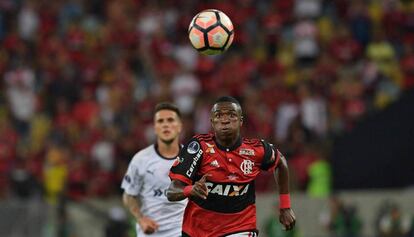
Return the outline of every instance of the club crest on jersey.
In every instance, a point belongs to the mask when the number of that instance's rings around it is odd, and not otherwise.
[[[247,160],[247,159],[243,161],[240,166],[241,171],[246,175],[251,174],[253,170],[254,162],[250,160]]]
[[[197,141],[193,141],[188,145],[187,150],[187,152],[190,154],[194,154],[198,152],[200,149],[200,145]]]
[[[215,146],[208,143],[206,143],[206,144],[208,148],[206,150],[207,153],[214,154],[215,152],[214,147]]]

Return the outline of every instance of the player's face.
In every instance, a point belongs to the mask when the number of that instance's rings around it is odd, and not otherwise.
[[[242,121],[241,108],[237,104],[229,102],[222,102],[214,105],[214,106],[211,112],[211,121],[213,129],[217,137],[221,140],[225,140],[234,139],[238,137],[240,133],[240,129],[242,125]]]
[[[179,135],[182,129],[182,124],[180,119],[174,111],[168,110],[160,110],[155,114],[154,119],[154,127],[155,133],[159,141],[163,142],[167,144],[170,144],[175,140],[179,138]]]

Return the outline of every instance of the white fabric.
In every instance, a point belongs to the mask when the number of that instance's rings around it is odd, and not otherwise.
[[[9,100],[11,111],[14,117],[22,121],[29,121],[33,116],[35,112],[35,106],[36,98],[34,92],[27,88],[17,88],[13,87],[8,89],[7,94]]]
[[[148,236],[151,237],[174,237],[181,236],[181,230],[183,213],[188,200],[184,200],[179,202],[169,202],[165,196],[165,192],[170,184],[170,179],[168,176],[169,171],[175,159],[165,159],[156,152],[154,144],[137,153],[130,162],[127,172],[122,183],[122,187],[127,194],[137,196],[141,203],[141,211],[143,215],[152,219],[158,223],[159,227],[158,231]],[[141,232],[139,225],[137,225],[137,236],[141,237],[146,235]]]
[[[254,237],[259,236],[254,232],[241,232],[239,233],[232,234],[230,235],[225,236],[227,237]]]
[[[281,104],[277,112],[275,124],[275,135],[279,141],[285,141],[288,135],[289,129],[289,127],[291,123],[299,114],[299,110],[298,106],[294,103],[288,102]]]
[[[316,17],[320,16],[322,9],[322,4],[320,0],[296,0],[295,2],[294,13],[295,11],[295,16],[300,17]]]
[[[105,140],[101,140],[94,144],[91,151],[91,155],[93,159],[97,161],[101,169],[108,171],[110,171],[114,170],[115,156],[115,148],[113,143],[109,141]]]
[[[174,77],[171,84],[171,91],[175,102],[180,109],[183,114],[190,114],[194,109],[195,100],[197,96],[201,89],[201,85],[199,80],[193,74],[189,73],[182,73]]]
[[[319,135],[324,136],[327,130],[327,113],[326,102],[322,98],[318,97],[308,97],[302,101],[301,107],[302,121],[305,127],[313,131]]]
[[[20,11],[18,15],[18,27],[19,33],[22,38],[26,40],[30,40],[34,38],[34,34],[35,35],[39,25],[39,18],[37,13],[35,9],[28,5],[25,5]]]

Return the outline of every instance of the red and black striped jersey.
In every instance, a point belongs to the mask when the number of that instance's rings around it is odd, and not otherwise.
[[[214,135],[210,134],[196,135],[182,149],[177,159],[171,169],[169,175],[172,180],[179,180],[189,185],[200,179],[205,174],[209,174],[206,183],[209,192],[207,200],[195,198],[190,198],[184,214],[183,227],[183,236],[200,237],[210,237],[224,236],[233,233],[256,230],[256,219],[255,192],[254,181],[262,170],[273,170],[277,165],[280,158],[280,154],[271,144],[259,139],[239,139],[233,147],[224,147],[215,142]]]

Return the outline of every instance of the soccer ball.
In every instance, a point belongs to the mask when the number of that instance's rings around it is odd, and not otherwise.
[[[234,32],[232,23],[229,17],[222,12],[218,10],[213,9],[209,9],[201,12],[196,15],[192,20],[189,26],[188,32],[191,43],[193,47],[201,53],[205,55],[215,55],[220,54],[227,50],[232,43],[234,36]]]

